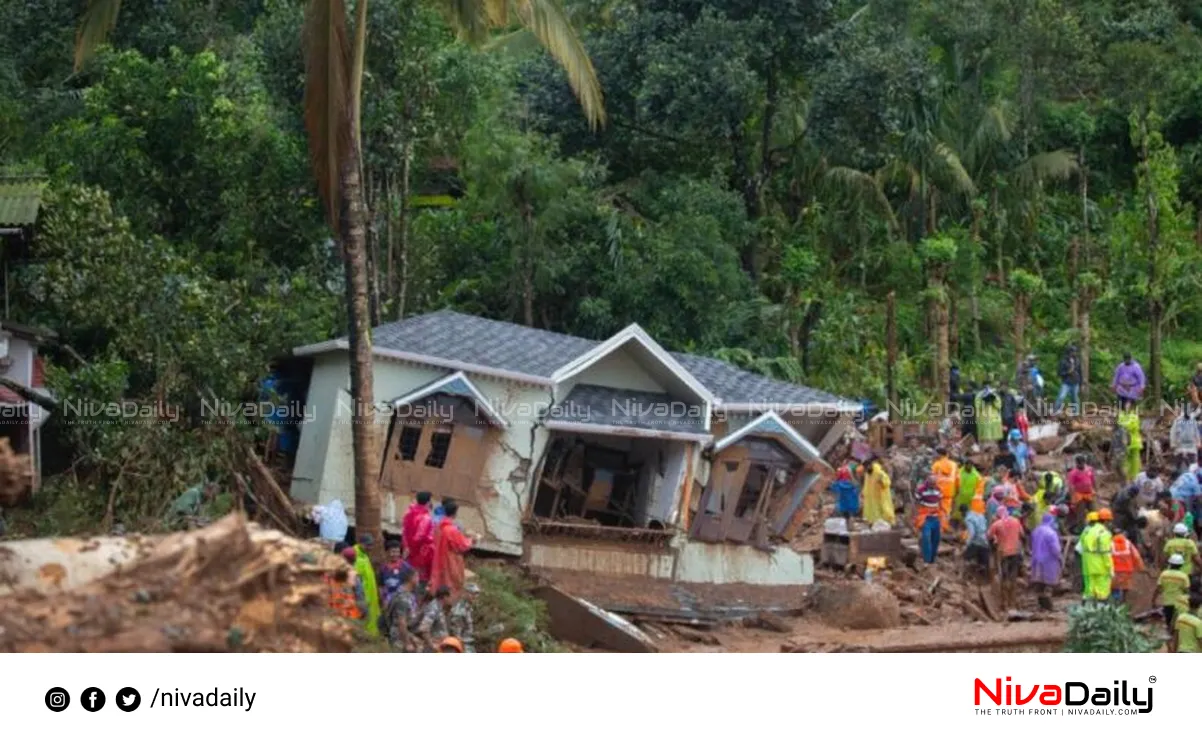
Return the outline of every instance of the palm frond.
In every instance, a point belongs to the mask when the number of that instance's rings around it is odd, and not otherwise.
[[[1016,179],[1025,186],[1030,186],[1044,180],[1066,180],[1078,172],[1079,166],[1076,154],[1067,150],[1055,150],[1034,155],[1017,167],[1015,171]]]
[[[523,25],[529,28],[566,73],[570,86],[578,99],[588,122],[593,129],[604,125],[605,117],[603,98],[596,72],[589,56],[558,0],[515,0],[517,14]]]
[[[970,160],[978,165],[992,152],[1000,145],[1007,143],[1011,140],[1012,135],[1006,110],[1000,104],[988,106],[984,109],[970,139],[967,150]]]
[[[976,189],[975,184],[965,168],[958,155],[945,143],[940,142],[935,144],[933,152],[935,162],[942,171],[944,178],[954,192],[970,196],[975,195]]]
[[[824,178],[829,184],[838,190],[856,197],[872,205],[887,221],[891,229],[898,230],[898,224],[892,207],[878,180],[868,173],[853,168],[842,166],[834,166],[826,170]]]
[[[89,0],[76,35],[74,68],[77,73],[84,64],[107,39],[109,34],[115,26],[121,5],[121,0]]]
[[[345,0],[310,0],[306,8],[302,38],[305,60],[304,116],[312,168],[331,229],[337,230],[341,211],[339,188],[340,172],[353,147],[350,104],[350,53],[348,41]]]

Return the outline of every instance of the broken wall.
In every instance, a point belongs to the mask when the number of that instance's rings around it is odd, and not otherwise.
[[[700,583],[744,583],[760,585],[807,585],[813,583],[814,575],[813,557],[808,553],[801,553],[780,545],[770,552],[748,545],[718,544],[690,541],[681,546],[673,579],[681,582]]]
[[[464,495],[459,516],[465,529],[485,535],[480,546],[491,551],[517,555],[521,553],[521,516],[529,490],[529,479],[547,441],[546,430],[532,426],[538,414],[550,401],[549,389],[483,376],[469,375],[471,382],[511,425],[502,431],[483,469],[480,488],[472,495]],[[352,408],[349,392],[349,370],[347,353],[337,352],[321,356],[314,367],[308,398],[314,417],[303,424],[291,495],[304,502],[319,503],[341,500],[353,522],[354,478],[350,425]],[[374,376],[374,399],[381,412],[389,402],[452,373],[448,370],[377,357]],[[383,491],[382,496],[382,516],[386,530],[399,531],[399,523],[413,494]],[[376,416],[378,456],[384,456],[390,415],[383,411]]]

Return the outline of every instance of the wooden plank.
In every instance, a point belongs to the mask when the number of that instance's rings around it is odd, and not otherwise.
[[[685,477],[681,499],[679,522],[683,530],[687,531],[689,527],[692,495],[693,489],[693,465],[695,453],[695,444],[690,442],[686,446],[685,454],[686,458]]]

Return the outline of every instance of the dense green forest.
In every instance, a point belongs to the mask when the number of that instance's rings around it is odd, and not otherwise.
[[[1087,344],[1095,395],[1103,395],[1116,359],[1130,349],[1172,395],[1202,358],[1202,290],[1196,269],[1202,262],[1202,4],[1195,0],[778,0],[568,0],[567,9],[602,84],[606,122],[594,128],[563,71],[522,27],[505,23],[470,45],[435,1],[379,0],[368,5],[361,143],[372,319],[377,323],[444,307],[600,339],[636,321],[668,347],[712,354],[763,373],[882,403],[891,371],[898,395],[923,398],[941,385],[953,360],[970,379],[1011,376],[1021,354],[1037,351],[1052,385],[1057,355],[1069,341]],[[53,327],[73,352],[53,351],[49,385],[60,395],[169,401],[188,407],[205,389],[224,397],[251,395],[270,361],[296,345],[346,333],[345,273],[310,167],[304,118],[303,3],[299,0],[126,0],[108,43],[76,69],[74,44],[85,4],[78,0],[0,0],[0,162],[10,173],[43,172],[50,180],[32,259],[12,279],[12,319]],[[67,511],[143,514],[229,457],[227,438],[201,426],[73,426],[60,420],[52,430],[74,459],[56,464],[47,499]],[[891,364],[885,328],[893,307],[897,357]]]

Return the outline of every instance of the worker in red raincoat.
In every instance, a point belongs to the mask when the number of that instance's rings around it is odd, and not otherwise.
[[[432,592],[444,586],[450,588],[453,594],[457,595],[463,590],[465,581],[465,570],[464,555],[473,547],[473,540],[462,533],[455,521],[459,507],[455,501],[447,498],[443,503],[445,515],[434,531],[433,546],[433,557],[429,587]]]

